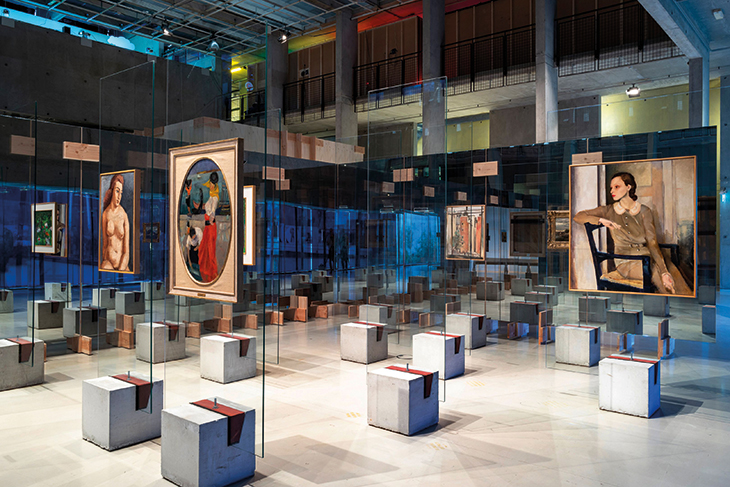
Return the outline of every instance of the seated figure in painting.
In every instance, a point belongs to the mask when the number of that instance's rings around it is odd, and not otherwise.
[[[651,209],[637,201],[636,190],[637,185],[633,174],[622,172],[617,174],[611,179],[610,188],[613,204],[578,212],[573,219],[580,224],[602,225],[608,228],[614,243],[614,254],[625,256],[650,256],[650,263],[651,282],[659,294],[691,295],[692,291],[684,279],[678,268],[670,261],[666,261],[657,241],[654,219]],[[614,258],[616,268],[617,278],[633,281],[641,281],[643,277],[643,268],[641,260]],[[611,278],[610,273],[602,278]]]
[[[99,268],[107,270],[129,271],[130,250],[129,245],[129,222],[127,214],[121,204],[124,182],[122,174],[115,174],[112,179],[109,188],[105,193],[103,203],[103,209],[101,226],[102,250],[102,262]]]

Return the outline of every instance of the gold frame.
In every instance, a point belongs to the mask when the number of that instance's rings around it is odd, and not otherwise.
[[[548,250],[568,250],[570,245],[570,240],[563,242],[555,242],[556,228],[556,220],[559,218],[567,218],[569,222],[569,231],[570,229],[570,210],[549,210],[547,215],[548,219],[548,241],[547,246]]]
[[[243,179],[243,151],[244,143],[243,139],[235,138],[218,141],[170,149],[169,154],[170,165],[168,186],[170,231],[168,237],[168,250],[170,259],[168,289],[168,294],[234,303],[238,301],[240,268],[244,257],[237,250],[242,228],[239,222],[238,188]],[[210,159],[217,165],[226,184],[230,197],[231,228],[226,259],[216,280],[206,283],[202,283],[192,278],[183,258],[180,245],[179,212],[184,181],[190,169],[195,163],[204,158]]]
[[[663,161],[692,160],[694,172],[694,191],[695,189],[694,202],[695,207],[694,216],[694,227],[693,231],[694,245],[693,249],[694,269],[693,267],[694,277],[693,294],[687,295],[634,292],[630,291],[618,291],[590,289],[584,289],[572,288],[573,264],[573,249],[572,244],[573,234],[569,231],[569,255],[568,259],[569,263],[568,285],[569,291],[580,292],[594,292],[638,295],[661,296],[687,298],[696,298],[697,294],[697,214],[698,208],[697,193],[698,189],[697,174],[697,156],[683,156],[636,160],[615,161],[598,163],[576,164],[569,165],[569,215],[573,215],[573,200],[572,189],[573,167],[605,166],[615,164],[648,163]]]
[[[141,196],[141,189],[142,171],[138,169],[132,169],[99,174],[99,217],[98,252],[98,262],[97,267],[100,272],[104,272],[128,274],[134,274],[139,272],[140,242],[139,227],[140,215],[139,200]],[[103,251],[102,228],[103,204],[104,196],[101,192],[102,184],[102,178],[127,173],[133,173],[132,217],[130,223],[130,246],[129,271],[122,271],[107,269],[102,269],[100,266],[103,261],[102,255]]]

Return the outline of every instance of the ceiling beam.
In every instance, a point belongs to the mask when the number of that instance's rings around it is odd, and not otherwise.
[[[639,0],[641,4],[647,11],[688,58],[703,58],[709,56],[709,44],[707,40],[680,6],[673,0]]]

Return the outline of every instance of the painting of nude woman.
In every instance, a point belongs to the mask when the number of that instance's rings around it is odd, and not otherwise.
[[[136,273],[138,268],[139,256],[138,232],[139,212],[138,200],[140,196],[141,178],[138,169],[119,172],[100,174],[100,200],[99,251],[99,270],[105,272]]]

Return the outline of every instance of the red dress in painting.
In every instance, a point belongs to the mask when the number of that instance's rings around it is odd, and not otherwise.
[[[208,215],[205,215],[206,225],[204,226],[203,235],[199,248],[199,262],[200,274],[203,282],[210,282],[214,280],[218,277],[218,266],[216,254],[217,230],[217,223],[208,224]]]

